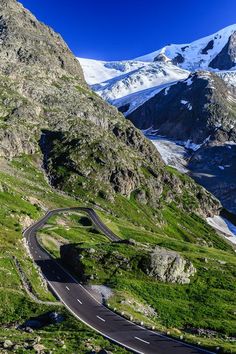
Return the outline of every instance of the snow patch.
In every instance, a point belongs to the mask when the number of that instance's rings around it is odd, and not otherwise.
[[[187,102],[189,101],[181,100],[181,104],[185,105],[188,109],[189,110],[191,111],[192,110],[192,106],[191,103]]]
[[[207,218],[207,220],[208,224],[218,231],[219,231],[225,235],[226,239],[232,242],[232,243],[236,244],[236,226],[227,220],[219,216],[213,216],[215,217]]]
[[[150,135],[146,134],[148,138],[149,138],[156,148],[160,154],[164,162],[168,165],[175,168],[181,172],[183,173],[187,173],[188,169],[186,168],[187,164],[187,158],[189,157],[189,153],[184,147],[179,145],[174,141],[164,138],[165,137]]]
[[[193,82],[192,79],[193,78],[188,78],[188,79],[184,81],[187,85],[187,86],[191,86]]]

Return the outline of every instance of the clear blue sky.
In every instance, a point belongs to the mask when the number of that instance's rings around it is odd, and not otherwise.
[[[230,0],[135,0],[120,0],[116,1],[110,0],[21,0],[21,2],[41,20],[49,25],[62,35],[76,56],[98,59],[109,60],[130,59],[153,51],[169,43],[185,43],[213,33],[226,26],[236,23],[236,0]]]

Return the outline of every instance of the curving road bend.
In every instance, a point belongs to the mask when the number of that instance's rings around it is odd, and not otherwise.
[[[37,239],[36,235],[38,230],[47,223],[47,220],[52,216],[62,212],[81,211],[87,213],[90,218],[98,229],[100,229],[111,241],[118,241],[119,239],[111,230],[106,227],[93,209],[76,207],[78,208],[63,208],[50,211],[38,221],[25,230],[23,234],[26,240],[29,250],[34,261],[39,267],[51,290],[70,312],[78,319],[112,341],[117,343],[135,353],[144,354],[184,354],[211,353],[212,352],[192,346],[144,328],[133,323],[113,312],[99,302],[76,280],[55,260],[51,257],[47,251],[42,248]]]

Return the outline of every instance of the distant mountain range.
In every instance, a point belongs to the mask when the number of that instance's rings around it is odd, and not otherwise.
[[[212,35],[188,44],[172,44],[165,47],[154,52],[132,60],[108,62],[78,58],[84,71],[86,81],[91,85],[93,90],[110,103],[120,108],[126,115],[130,113],[161,90],[173,84],[177,81],[187,78],[192,71],[201,70],[207,70],[215,72],[222,71],[219,75],[227,81],[231,86],[236,86],[236,25],[232,25]]]
[[[151,135],[156,134],[164,136],[184,146],[192,151],[187,163],[193,177],[215,194],[230,210],[236,212],[236,95],[236,25],[232,25],[214,34],[188,44],[172,44],[156,51],[133,60],[116,62],[103,62],[79,58],[87,81],[95,92],[118,109],[140,129],[145,130],[145,133]],[[227,154],[223,153],[227,148]]]

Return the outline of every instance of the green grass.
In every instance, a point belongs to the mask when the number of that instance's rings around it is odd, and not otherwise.
[[[0,198],[1,202],[0,215],[0,327],[0,342],[8,339],[21,347],[15,353],[24,353],[23,345],[26,340],[41,336],[41,342],[47,349],[57,353],[87,353],[88,349],[87,345],[91,340],[91,349],[104,348],[118,354],[124,354],[126,351],[107,341],[74,318],[62,307],[56,307],[36,304],[28,296],[22,286],[21,280],[11,257],[16,256],[32,287],[34,293],[41,301],[56,301],[53,295],[43,286],[40,276],[24,246],[22,235],[23,226],[21,221],[27,219],[32,221],[37,219],[45,213],[43,209],[79,205],[74,199],[58,193],[50,188],[38,166],[42,163],[37,156],[28,157],[23,156],[10,162],[1,159],[0,186]],[[66,320],[60,325],[47,326],[44,330],[36,330],[32,335],[16,330],[15,326],[21,324],[27,319],[52,310],[63,312]],[[79,241],[80,237],[84,241],[86,232],[82,224],[78,223],[78,227],[81,231],[79,238],[74,230],[66,234],[64,228],[59,226],[58,233],[69,239]],[[64,340],[66,349],[62,349],[58,343],[60,339]],[[75,221],[71,218],[71,223],[79,221],[82,216],[75,215]],[[93,237],[97,236],[90,226],[89,234]],[[29,353],[34,352],[28,349]]]
[[[11,326],[16,323],[22,323],[25,319],[53,308],[45,305],[38,306],[30,300],[22,287],[20,279],[12,261],[12,255],[16,256],[30,281],[34,292],[39,299],[53,301],[53,296],[43,287],[38,273],[24,247],[22,237],[22,220],[29,219],[33,221],[43,215],[45,209],[86,205],[95,207],[99,206],[98,213],[107,226],[123,239],[134,239],[140,246],[129,246],[122,244],[112,244],[101,233],[97,232],[84,213],[68,213],[51,218],[40,234],[41,241],[55,257],[59,257],[59,245],[63,243],[79,244],[84,250],[84,265],[88,275],[96,273],[97,277],[92,283],[105,284],[113,288],[114,296],[109,300],[110,306],[124,312],[128,316],[133,316],[134,320],[143,322],[164,331],[169,331],[174,336],[184,335],[187,340],[193,343],[199,342],[213,348],[220,345],[222,352],[236,353],[235,345],[225,338],[235,332],[236,291],[235,280],[235,256],[230,246],[207,225],[205,221],[193,214],[187,214],[174,204],[164,205],[157,211],[138,203],[133,196],[129,200],[119,195],[114,202],[98,197],[87,200],[81,186],[78,186],[79,202],[71,197],[58,193],[47,184],[43,174],[38,167],[41,163],[38,156],[27,157],[23,156],[9,163],[3,162],[0,174],[0,196],[1,200],[0,219],[1,234],[0,255],[0,280],[4,287],[0,292],[1,323],[0,336],[4,336],[5,326],[10,326],[9,334],[17,341],[24,341],[24,337],[31,336],[14,330]],[[189,285],[165,284],[151,279],[140,270],[139,262],[145,252],[144,247],[153,247],[156,245],[174,250],[191,260],[198,271]],[[66,320],[60,327],[52,326],[42,331],[37,331],[46,347],[51,349],[58,346],[54,343],[60,336],[64,337],[68,353],[78,352],[86,354],[85,343],[90,339],[102,347],[110,348],[110,344],[101,337],[88,329],[78,321],[73,319],[65,312]],[[188,326],[211,328],[218,332],[217,338],[211,339],[190,335],[185,331]],[[155,312],[156,316],[149,316],[137,310],[135,303],[144,306],[150,306]],[[119,255],[129,260],[129,268],[119,260]],[[112,352],[124,353],[124,350],[112,345]],[[86,249],[95,248],[96,256],[92,257]],[[203,262],[206,257],[209,263]],[[227,264],[218,263],[223,261]]]

